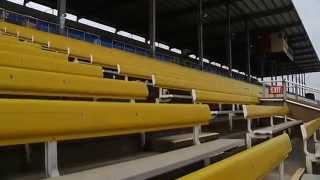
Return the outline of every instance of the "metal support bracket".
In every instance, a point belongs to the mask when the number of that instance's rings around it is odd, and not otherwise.
[[[46,142],[45,145],[45,167],[46,173],[48,177],[55,177],[60,176],[58,168],[58,163],[57,146],[57,142],[55,141],[51,141],[53,142]]]

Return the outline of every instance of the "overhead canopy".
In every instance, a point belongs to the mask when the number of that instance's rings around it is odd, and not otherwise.
[[[232,35],[233,67],[242,71],[246,72],[245,35],[245,21],[248,20],[252,37],[252,50],[253,54],[252,65],[252,73],[257,76],[261,76],[261,57],[255,56],[256,45],[255,43],[264,33],[277,32],[282,32],[287,36],[289,45],[294,50],[294,61],[287,60],[283,60],[281,56],[270,59],[264,59],[265,63],[264,68],[264,76],[277,75],[292,73],[313,72],[320,71],[320,65],[318,57],[291,0],[229,0],[231,7]],[[149,0],[111,0],[107,1],[95,0],[85,1],[71,0],[67,0],[67,12],[92,20],[115,27],[115,28],[137,34],[148,38],[149,30]],[[167,44],[171,47],[175,47],[181,49],[187,49],[196,54],[198,47],[197,38],[198,10],[198,0],[157,0],[157,41]],[[226,6],[227,0],[203,0],[204,15],[204,54],[207,59],[223,64],[227,64],[226,55]],[[53,8],[57,7],[57,0],[35,0],[33,1]]]

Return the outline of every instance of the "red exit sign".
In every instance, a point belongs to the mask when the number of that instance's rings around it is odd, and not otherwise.
[[[269,87],[269,94],[283,94],[284,89],[283,86],[273,86]]]

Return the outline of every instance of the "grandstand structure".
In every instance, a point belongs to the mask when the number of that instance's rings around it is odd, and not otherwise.
[[[318,179],[316,163],[318,163],[319,151],[317,133],[319,129],[320,105],[318,98],[320,90],[306,85],[306,73],[320,71],[317,43],[310,37],[315,37],[303,21],[300,5],[293,0],[146,0],[99,1],[51,0],[0,0],[0,117],[2,121],[0,128],[0,179],[110,179],[217,179],[254,180],[276,176],[282,180],[292,175],[292,179]],[[293,157],[296,139],[303,143],[305,164],[294,173],[285,171],[285,159]],[[307,147],[312,143],[314,152]],[[315,142],[308,142],[313,136]],[[279,173],[273,171],[277,166]]]

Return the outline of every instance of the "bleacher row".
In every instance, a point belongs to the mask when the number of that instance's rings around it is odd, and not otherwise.
[[[69,27],[65,27],[65,35],[71,38],[82,40],[87,42],[99,44],[102,46],[110,48],[115,48],[120,50],[129,52],[134,53],[145,56],[150,56],[150,52],[148,48],[145,48],[143,43],[137,46],[129,43],[113,39],[99,37],[99,35],[94,34]],[[34,28],[41,31],[59,34],[59,28],[57,24],[41,20],[40,19],[10,11],[0,8],[0,16],[4,21],[15,24],[22,25]],[[202,68],[201,64],[196,60],[189,57],[183,57],[170,51],[164,50],[159,47],[156,51],[156,59],[169,62],[174,63],[191,68],[200,69]],[[205,62],[203,69],[208,72],[219,74],[225,76],[229,76],[228,70]],[[234,72],[232,76],[237,80],[246,81],[247,77],[245,74]],[[251,82],[252,83],[260,85],[257,79],[253,78],[252,77]]]
[[[271,138],[301,123],[287,117],[290,113],[287,107],[269,107],[257,105],[263,89],[258,86],[235,80],[164,62],[157,61],[150,58],[113,49],[109,49],[66,37],[39,31],[5,22],[0,22],[0,88],[0,116],[3,121],[0,127],[0,146],[36,143],[46,143],[45,163],[48,177],[59,176],[57,157],[57,142],[66,140],[70,140],[139,133],[188,127],[195,127],[194,136],[195,142],[199,142],[199,130],[201,126],[211,122],[212,114],[209,106],[201,103],[214,104],[245,104],[243,108],[245,117],[248,121],[247,145],[251,148],[251,138]],[[218,139],[218,140],[145,158],[93,170],[94,174],[87,179],[104,179],[103,177],[110,179],[146,179],[165,173],[198,161],[205,161],[206,166],[210,164],[210,158],[232,149],[244,146],[244,141],[236,139]],[[224,179],[228,177],[232,179],[260,179],[280,163],[280,177],[283,177],[283,161],[292,149],[288,135],[282,135],[208,167],[181,179]],[[160,96],[149,98],[154,88],[158,88],[161,95],[163,89],[189,95],[193,101],[188,104],[167,104],[155,103]],[[251,130],[252,119],[272,117],[270,126],[259,130]],[[58,178],[82,177],[83,180],[86,175],[81,172]],[[274,116],[283,116],[284,122],[276,125],[273,121]],[[241,167],[235,174],[229,171],[241,163]],[[263,154],[273,154],[265,158],[258,158]],[[256,167],[256,173],[250,173],[252,166]],[[129,172],[123,173],[124,167]],[[169,161],[160,161],[165,159]]]

